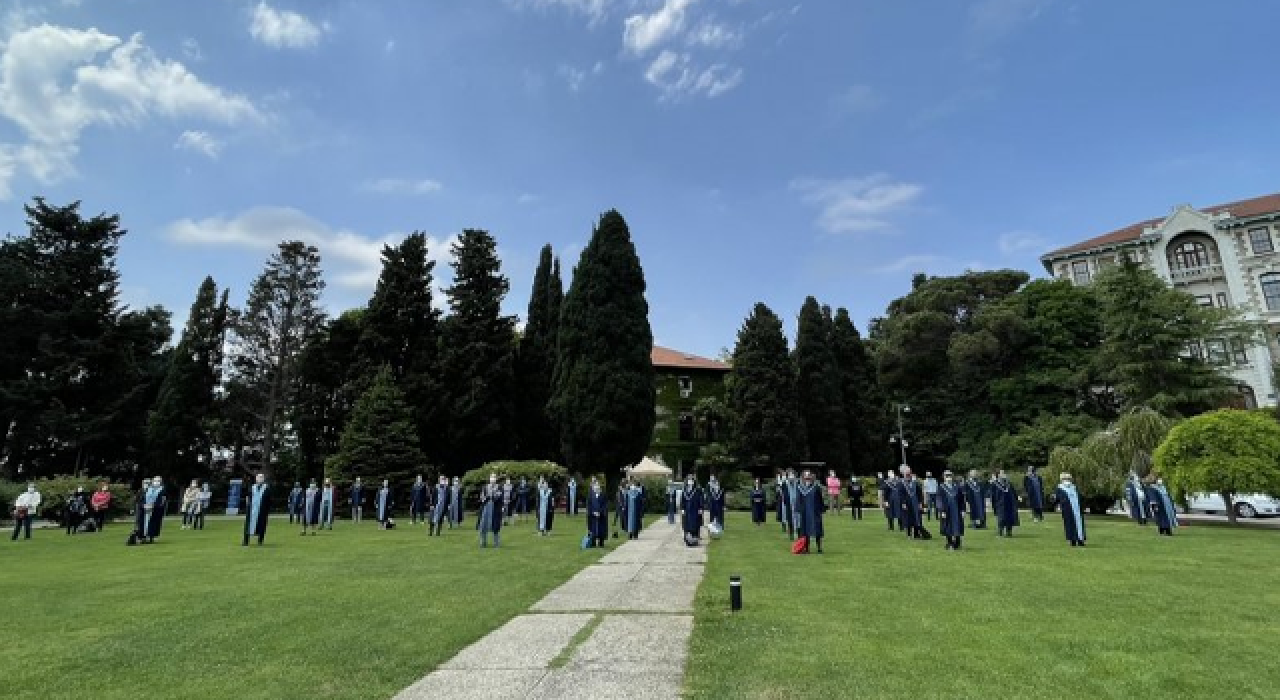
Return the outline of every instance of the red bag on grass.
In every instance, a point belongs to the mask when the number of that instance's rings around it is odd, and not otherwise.
[[[794,554],[803,554],[808,544],[808,538],[804,536],[800,536],[793,544],[790,551]]]

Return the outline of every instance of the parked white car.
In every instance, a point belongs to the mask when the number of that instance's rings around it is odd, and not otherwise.
[[[1236,516],[1243,518],[1251,518],[1263,516],[1280,516],[1280,500],[1264,494],[1235,494],[1234,499]],[[1224,501],[1220,494],[1196,493],[1189,497],[1189,510],[1193,512],[1201,512],[1225,514],[1226,510]]]

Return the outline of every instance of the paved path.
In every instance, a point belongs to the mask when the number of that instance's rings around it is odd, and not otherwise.
[[[707,560],[705,546],[685,547],[679,527],[657,522],[643,531],[638,540],[626,542],[536,603],[529,611],[495,630],[396,696],[396,700],[486,699],[592,699],[629,698],[662,700],[680,697],[688,642],[693,622],[693,599]]]

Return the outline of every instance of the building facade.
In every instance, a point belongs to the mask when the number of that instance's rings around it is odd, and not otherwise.
[[[1177,289],[1191,295],[1202,305],[1238,309],[1246,320],[1260,322],[1266,327],[1266,339],[1255,345],[1236,338],[1210,339],[1203,347],[1190,350],[1224,367],[1240,386],[1242,408],[1276,404],[1276,394],[1271,371],[1275,357],[1280,357],[1280,193],[1202,209],[1179,205],[1166,217],[1148,220],[1045,254],[1041,259],[1050,275],[1081,285],[1089,284],[1097,273],[1127,257],[1140,262]]]
[[[656,418],[652,442],[648,454],[674,470],[675,475],[680,476],[693,470],[700,448],[722,438],[724,416],[699,409],[700,402],[704,409],[718,406],[722,410],[725,399],[725,379],[731,369],[727,364],[655,345],[650,356],[655,370]]]

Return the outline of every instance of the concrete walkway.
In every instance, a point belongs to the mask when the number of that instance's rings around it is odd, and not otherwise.
[[[521,699],[626,698],[665,700],[680,697],[689,637],[692,631],[694,595],[703,575],[706,547],[685,547],[680,527],[658,522],[644,530],[636,541],[610,540],[624,543],[536,603],[527,614],[514,618],[396,696],[396,700],[484,699],[489,700]]]

